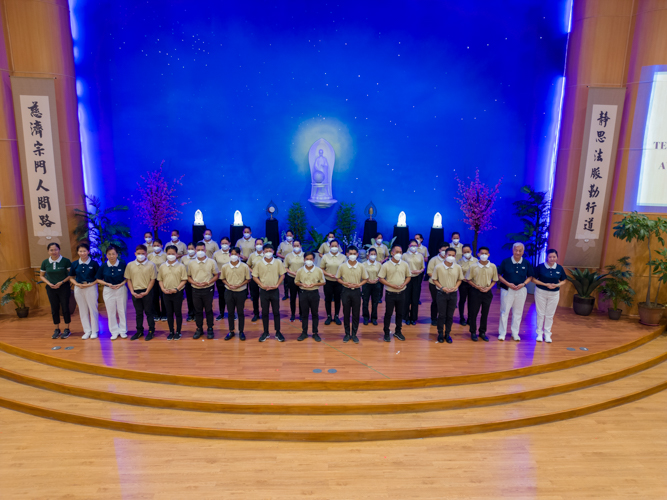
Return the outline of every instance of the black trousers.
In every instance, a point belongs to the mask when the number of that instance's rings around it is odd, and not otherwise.
[[[423,278],[423,274],[420,274],[412,277],[405,290],[405,300],[404,319],[416,322],[418,318],[420,294],[421,294],[421,287]]]
[[[203,329],[203,319],[204,313],[206,314],[207,328],[213,328],[214,324],[214,316],[212,304],[213,304],[214,292],[214,285],[203,289],[193,288],[193,299],[195,310],[195,318],[197,329]]]
[[[163,295],[158,283],[157,282],[152,290],[153,294],[153,312],[154,316],[161,317],[166,316],[166,309]]]
[[[285,279],[283,282],[284,296],[289,296],[291,297],[292,290],[289,284],[287,278],[290,276],[287,274],[285,274]]]
[[[54,325],[59,325],[60,321],[60,312],[62,311],[63,320],[66,325],[71,324],[71,318],[69,306],[71,291],[71,286],[69,282],[62,284],[58,289],[53,289],[47,285],[46,289],[51,308],[52,317]]]
[[[226,297],[226,289],[221,279],[216,280],[216,285],[218,296],[219,314],[224,317],[225,308],[226,300],[225,295]]]
[[[252,279],[249,283],[250,295],[252,300],[253,310],[253,314],[259,317],[260,313],[259,305],[260,303],[260,289],[258,285]]]
[[[285,284],[285,295],[289,295],[290,299],[290,307],[291,315],[294,316],[296,315],[296,309],[298,296],[300,291],[299,287],[295,283],[295,277],[292,276],[286,273],[284,282]],[[301,307],[299,313],[301,316]]]
[[[276,333],[280,332],[280,294],[279,289],[274,289],[268,291],[260,288],[260,298],[262,314],[263,332],[268,334],[269,330],[269,309],[272,308],[274,323],[274,328]]]
[[[341,295],[343,286],[339,282],[326,280],[324,288],[325,302],[325,309],[328,317],[332,316],[331,303],[333,299],[335,308],[334,310],[335,316],[339,316],[341,301]]]
[[[235,329],[235,325],[234,312],[236,312],[238,316],[239,328],[239,333],[244,332],[245,317],[244,314],[244,306],[247,296],[247,290],[235,291],[225,289],[224,298],[227,306],[229,330],[234,333]]]
[[[490,307],[493,297],[492,289],[484,293],[471,286],[469,298],[468,313],[468,324],[470,328],[470,333],[477,333],[477,316],[481,307],[481,317],[479,325],[479,333],[486,333],[487,329],[487,321]]]
[[[136,299],[133,295],[132,300],[136,315],[136,329],[137,333],[143,333],[144,329],[143,324],[143,316],[145,313],[149,328],[149,331],[155,331],[155,324],[153,308],[154,298],[153,300],[154,292],[154,287],[147,295],[140,299]],[[143,293],[146,289],[135,289],[134,292],[138,294]]]
[[[313,334],[318,333],[319,315],[319,307],[320,297],[318,288],[313,290],[300,290],[299,293],[302,329],[302,333],[308,333],[308,316],[311,315],[312,319],[312,330]]]
[[[182,327],[182,314],[183,292],[181,291],[173,294],[163,294],[163,297],[165,305],[168,325],[170,332],[176,331],[180,332]],[[176,330],[174,330],[174,315],[176,320]]]
[[[187,301],[188,315],[190,317],[194,317],[195,313],[194,307],[193,296],[192,290],[193,290],[192,286],[190,283],[186,283],[185,290],[186,297]]]
[[[376,321],[378,316],[378,304],[380,300],[382,292],[382,284],[379,282],[373,284],[368,283],[362,286],[363,312],[363,318],[367,320]],[[369,313],[369,300],[370,300],[372,309]]]
[[[343,287],[341,297],[344,315],[344,328],[346,334],[356,335],[358,330],[360,316],[361,302],[361,297],[362,293],[360,288],[354,289]],[[352,319],[351,329],[350,327],[350,315]]]
[[[438,334],[443,334],[443,325],[445,328],[444,333],[450,334],[453,322],[453,317],[457,302],[457,292],[446,293],[438,290],[437,297],[437,304],[439,313],[437,327]]]
[[[437,290],[436,286],[429,282],[429,291],[432,299],[430,311],[431,315],[431,321],[437,321],[438,317],[437,294]]]
[[[458,304],[459,314],[459,318],[465,317],[464,313],[466,301],[468,301],[468,313],[470,313],[470,295],[473,288],[466,281],[462,281],[459,287],[459,300]]]
[[[399,292],[397,293],[386,290],[385,295],[385,307],[386,307],[384,319],[384,333],[389,334],[390,330],[391,319],[395,309],[396,313],[395,326],[395,333],[401,333],[402,327],[403,316],[405,295],[405,291]]]

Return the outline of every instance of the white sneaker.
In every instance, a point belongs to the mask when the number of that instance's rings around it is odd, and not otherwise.
[[[498,339],[499,341],[503,341],[505,340],[505,336],[501,336],[499,335]]]
[[[117,339],[119,334],[117,333],[115,333],[111,335],[111,340],[115,340]]]
[[[518,342],[519,340],[520,342],[520,337],[517,335],[512,335],[512,339]]]
[[[98,338],[98,333],[96,332],[94,333],[92,333],[90,337],[91,339],[95,339]]]
[[[548,343],[552,343],[551,334],[545,334],[545,341]]]
[[[127,334],[125,333],[120,333],[120,337],[123,339],[127,338]]]
[[[89,339],[91,335],[91,333],[85,333],[82,337],[83,340]]]
[[[543,340],[543,338],[542,334],[538,334],[536,340],[538,342],[542,342]]]

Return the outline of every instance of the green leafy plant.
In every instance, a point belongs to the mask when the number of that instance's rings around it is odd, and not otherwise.
[[[263,238],[263,242],[266,246],[266,244],[274,244],[270,241],[269,241],[267,237],[265,237]]]
[[[594,291],[602,285],[607,274],[602,274],[596,271],[592,271],[588,269],[581,270],[577,268],[570,270],[572,276],[567,276],[568,281],[572,283],[576,290],[577,294],[580,298],[591,298]]]
[[[298,202],[294,202],[288,210],[287,218],[288,226],[293,232],[296,239],[300,240],[306,237],[307,225],[307,220],[304,206]]]
[[[85,195],[87,210],[74,209],[78,222],[74,230],[74,234],[78,242],[89,242],[91,247],[91,257],[99,262],[104,260],[107,248],[112,244],[118,247],[121,255],[127,255],[127,246],[122,238],[130,238],[130,230],[127,225],[116,220],[116,214],[130,210],[125,206],[115,206],[103,210],[99,197]]]
[[[667,282],[667,249],[663,248],[657,252],[662,258],[658,259],[653,259],[647,263],[652,267],[652,271],[655,275],[658,281],[658,286],[656,296],[656,301],[658,300],[660,293],[661,285]]]
[[[624,217],[614,225],[614,231],[613,236],[619,239],[629,242],[635,241],[640,242],[647,241],[648,255],[649,278],[645,306],[649,308],[661,308],[662,306],[657,302],[658,298],[657,293],[655,301],[651,301],[652,277],[655,265],[650,263],[653,262],[651,245],[656,240],[660,242],[664,248],[665,242],[663,235],[667,230],[667,219],[662,217],[658,217],[654,220],[649,219],[646,215],[634,211],[629,213],[620,213]]]
[[[324,243],[326,240],[326,234],[322,234],[315,230],[315,228],[311,226],[311,227],[308,231],[311,239],[301,243],[303,247],[310,251],[317,252],[323,242]]]
[[[357,219],[354,211],[355,207],[355,203],[348,203],[340,202],[336,215],[336,222],[337,228],[336,233],[338,238],[348,241],[351,241],[357,225]]]
[[[12,283],[16,276],[7,279],[0,288],[0,293],[4,294],[0,301],[0,305],[4,306],[10,302],[14,302],[17,308],[21,309],[25,308],[25,294],[32,290],[32,284],[28,282],[19,281]],[[9,288],[11,284],[11,292],[5,293]]]
[[[522,242],[525,247],[525,253],[527,258],[533,266],[537,266],[541,259],[542,253],[546,250],[547,242],[550,207],[550,201],[547,196],[547,192],[540,192],[534,191],[531,187],[526,185],[521,188],[521,192],[527,195],[527,199],[513,202],[515,209],[515,215],[520,219],[523,224],[523,231],[518,233],[511,233],[506,235],[510,242],[502,246],[509,249],[515,242]]]
[[[382,244],[386,246],[391,251],[393,244],[397,237],[393,237],[388,243],[386,240],[383,240]],[[371,243],[364,246],[367,249],[371,248],[372,246],[376,246],[376,242],[375,238],[371,238]]]
[[[633,274],[630,270],[630,257],[626,256],[618,260],[618,264],[607,265],[605,269],[609,272],[604,280],[600,290],[612,301],[614,311],[617,310],[620,303],[626,304],[630,308],[634,300],[635,291],[631,287],[629,281]]]

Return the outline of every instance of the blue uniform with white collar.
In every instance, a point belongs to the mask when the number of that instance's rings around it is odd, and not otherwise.
[[[555,268],[548,268],[544,263],[536,267],[534,277],[542,283],[557,284],[567,279],[564,268],[557,263]],[[558,292],[559,288],[550,289],[542,285],[535,285],[540,289],[549,292]]]
[[[81,263],[80,259],[75,260],[72,264],[70,270],[70,276],[74,276],[76,281],[81,284],[87,284],[96,281],[99,264],[90,258],[87,263]]]
[[[528,277],[533,277],[534,273],[533,266],[524,258],[518,263],[514,263],[513,258],[510,257],[503,260],[497,268],[498,275],[503,277],[507,282],[517,285],[524,283]],[[508,287],[499,281],[499,286],[504,289],[508,289]]]

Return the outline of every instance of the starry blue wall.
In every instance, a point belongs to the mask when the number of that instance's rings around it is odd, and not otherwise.
[[[296,200],[307,204],[308,222],[323,233],[334,226],[336,206],[319,210],[306,202],[311,190],[307,153],[312,142],[324,136],[337,150],[332,192],[337,200],[356,203],[360,230],[363,224],[363,208],[372,200],[378,208],[380,230],[390,234],[400,211],[404,209],[411,232],[429,233],[435,211],[442,214],[445,231],[462,230],[464,240],[471,240],[454,197],[456,174],[465,178],[478,168],[490,184],[503,177],[495,228],[480,239],[498,252],[506,234],[518,228],[510,207],[524,183],[542,190],[548,189],[560,102],[567,36],[569,1],[361,2],[357,0],[268,2],[129,0],[70,0],[87,192],[101,197],[106,204],[130,203],[139,175],[164,163],[168,179],[184,176],[178,194],[183,216],[176,226],[189,235],[195,209],[201,209],[216,238],[228,233],[235,209],[239,209],[256,236],[263,233],[266,206],[272,199],[282,212],[281,231],[289,205]],[[144,228],[129,216],[134,241],[141,241]]]

